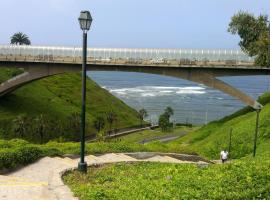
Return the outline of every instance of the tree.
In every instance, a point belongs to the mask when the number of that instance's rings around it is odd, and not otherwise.
[[[170,118],[174,113],[173,109],[170,107],[166,107],[166,109],[165,109],[163,114],[160,115],[159,120],[159,127],[160,127],[162,131],[169,131],[172,127],[173,126],[171,122],[170,124]]]
[[[164,114],[160,115],[158,123],[159,123],[159,126],[163,132],[164,132],[169,130],[171,125],[170,124],[169,120],[168,115],[167,115],[163,113]]]
[[[42,144],[44,141],[44,137],[46,130],[47,126],[47,122],[44,116],[42,115],[44,114],[41,114],[34,119],[35,123],[35,129],[34,127],[35,132],[39,134],[40,138],[40,143]]]
[[[104,128],[105,124],[105,120],[103,116],[99,115],[99,117],[98,115],[94,122],[94,126],[98,133]]]
[[[79,113],[75,112],[70,115],[72,116],[69,116],[69,123],[70,131],[72,131],[71,136],[72,138],[70,139],[78,139],[79,137],[80,129],[81,121],[81,117]],[[74,134],[75,132],[75,136]]]
[[[95,137],[99,140],[97,141],[105,141],[106,139],[106,134],[104,129],[103,129],[97,133],[97,137]]]
[[[164,114],[167,115],[168,115],[169,119],[173,114],[174,116],[174,112],[172,108],[170,107],[166,107]]]
[[[28,36],[25,34],[21,32],[17,32],[19,33],[15,33],[11,38],[11,42],[10,42],[11,44],[22,45],[31,45],[31,41],[30,41]]]
[[[110,110],[107,114],[106,118],[108,123],[109,123],[109,136],[111,134],[112,128],[113,123],[115,122],[117,118],[117,114],[112,110]]]
[[[24,115],[20,115],[16,117],[13,121],[13,130],[15,134],[22,138],[24,137],[27,131],[28,123],[28,118]]]
[[[244,52],[251,56],[255,56],[255,64],[262,66],[270,66],[270,24],[268,20],[268,15],[260,15],[257,17],[249,13],[240,11],[232,17],[229,25],[228,32],[234,34],[238,34],[241,40],[240,39],[239,45]]]
[[[118,129],[118,116],[115,112],[114,121],[114,134],[116,134]]]
[[[141,126],[142,128],[143,121],[148,115],[147,111],[145,109],[141,109],[140,111],[139,109],[139,118],[141,122]]]

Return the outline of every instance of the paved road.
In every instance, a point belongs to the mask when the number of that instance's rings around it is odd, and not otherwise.
[[[139,143],[144,144],[155,141],[165,142],[163,143],[175,140],[183,136],[188,132],[184,131],[181,131],[181,132],[174,134],[170,134],[163,136],[157,136],[150,138],[145,139],[139,142]]]
[[[58,157],[51,158],[49,157],[44,157],[36,162],[6,175],[0,175],[0,199],[3,200],[76,200],[69,188],[63,184],[61,177],[62,172],[66,170],[73,169],[77,167],[78,159],[71,159],[67,157],[62,158]],[[154,154],[150,157],[140,159],[121,153],[113,154],[115,153],[111,153],[100,156],[96,156],[90,155],[86,156],[86,161],[89,165],[98,164],[112,163],[117,162],[131,162],[144,161],[155,162],[178,163],[194,163],[204,165],[208,163],[201,161],[196,162],[194,161],[185,161],[177,159],[168,155],[162,155]],[[189,157],[189,155],[181,155],[184,156]]]

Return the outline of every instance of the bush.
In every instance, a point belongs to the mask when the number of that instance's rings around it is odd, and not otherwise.
[[[24,140],[18,139],[14,139],[10,140],[0,140],[0,170],[5,169],[12,169],[19,166],[28,164],[35,161],[40,157],[49,155],[49,156],[62,154],[60,153],[58,149],[49,147],[47,147],[40,145],[35,145],[28,142]]]
[[[34,161],[41,157],[42,153],[41,149],[37,147],[31,146],[26,146],[24,147],[20,147],[12,149],[11,148],[1,149],[0,152],[0,169],[9,169],[14,168],[21,165],[25,165]]]

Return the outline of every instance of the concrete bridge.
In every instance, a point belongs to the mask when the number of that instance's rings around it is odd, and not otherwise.
[[[199,50],[187,49],[127,49],[105,48],[88,48],[88,58],[87,69],[91,71],[113,71],[136,72],[156,74],[174,77],[184,79],[205,85],[217,89],[238,99],[257,110],[263,108],[258,102],[246,94],[222,81],[216,77],[229,76],[270,75],[270,68],[257,67],[253,65],[253,58],[249,57],[239,50],[207,50],[203,49]],[[0,45],[0,67],[12,67],[23,68],[25,72],[5,82],[0,85],[0,97],[5,95],[28,83],[42,78],[67,72],[76,72],[81,71],[81,55],[82,49],[77,47],[55,47]]]

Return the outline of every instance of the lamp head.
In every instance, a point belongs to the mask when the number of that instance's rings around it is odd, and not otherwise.
[[[90,12],[88,11],[81,11],[80,15],[78,19],[80,24],[81,29],[84,31],[88,31],[90,28],[92,22],[92,18]]]

